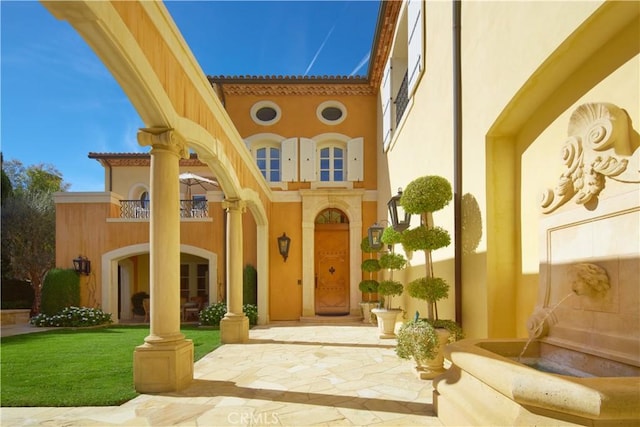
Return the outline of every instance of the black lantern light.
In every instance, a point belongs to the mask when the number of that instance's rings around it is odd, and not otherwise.
[[[90,263],[90,262],[87,257],[84,257],[80,255],[77,258],[73,259],[74,270],[78,273],[80,274],[89,275],[91,270]]]
[[[369,245],[372,249],[377,250],[382,247],[382,235],[384,231],[384,227],[380,225],[377,222],[368,228],[368,237]]]
[[[389,200],[388,205],[392,225],[395,231],[400,232],[404,231],[409,227],[410,223],[410,213],[405,212],[400,203],[400,201],[402,194],[402,188],[398,188],[398,194],[394,196]]]
[[[277,238],[279,252],[280,254],[283,258],[285,262],[286,262],[289,252],[291,239],[283,232],[283,235]]]

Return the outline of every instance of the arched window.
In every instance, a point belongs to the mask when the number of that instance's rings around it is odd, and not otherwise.
[[[273,147],[263,147],[257,149],[255,152],[257,165],[260,170],[267,181],[272,182],[281,182],[281,162],[280,149]]]
[[[349,221],[346,215],[341,210],[333,208],[327,208],[318,214],[315,220],[315,224],[348,224]]]
[[[337,146],[327,146],[319,149],[319,171],[320,181],[326,182],[345,181],[345,167],[344,148]]]
[[[149,194],[147,191],[143,191],[140,197],[141,207],[144,209],[149,209],[149,201],[150,199]]]

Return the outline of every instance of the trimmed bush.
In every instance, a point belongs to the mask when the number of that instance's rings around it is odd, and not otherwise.
[[[253,305],[257,304],[257,271],[255,267],[247,263],[243,270],[243,301]]]
[[[66,307],[76,306],[80,306],[80,282],[79,275],[72,269],[59,269],[55,268],[50,270],[46,276],[42,287],[41,302],[41,313],[50,316],[58,314]]]

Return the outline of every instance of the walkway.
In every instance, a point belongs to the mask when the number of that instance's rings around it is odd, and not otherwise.
[[[412,363],[398,358],[394,352],[395,340],[379,340],[376,327],[365,325],[307,325],[287,323],[254,328],[250,332],[250,344],[225,344],[195,363],[195,382],[182,392],[153,395],[142,395],[118,407],[42,408],[0,408],[0,423],[3,427],[16,426],[237,426],[353,426],[441,426],[433,413],[431,382],[418,379],[413,370]]]

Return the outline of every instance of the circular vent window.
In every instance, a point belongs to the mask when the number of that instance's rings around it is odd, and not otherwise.
[[[341,103],[337,101],[327,101],[320,104],[317,109],[317,115],[319,120],[325,124],[334,125],[341,123],[346,117],[346,110],[345,106]]]
[[[260,121],[267,122],[274,120],[277,116],[277,113],[275,109],[271,107],[262,107],[256,112],[256,116]]]
[[[324,109],[323,109],[321,113],[322,117],[329,121],[334,121],[339,120],[342,116],[343,115],[342,110],[336,107],[328,107]]]
[[[281,116],[281,112],[279,107],[275,103],[268,101],[261,101],[253,105],[251,109],[251,116],[254,122],[258,124],[265,125],[270,125],[275,123],[279,120]]]

